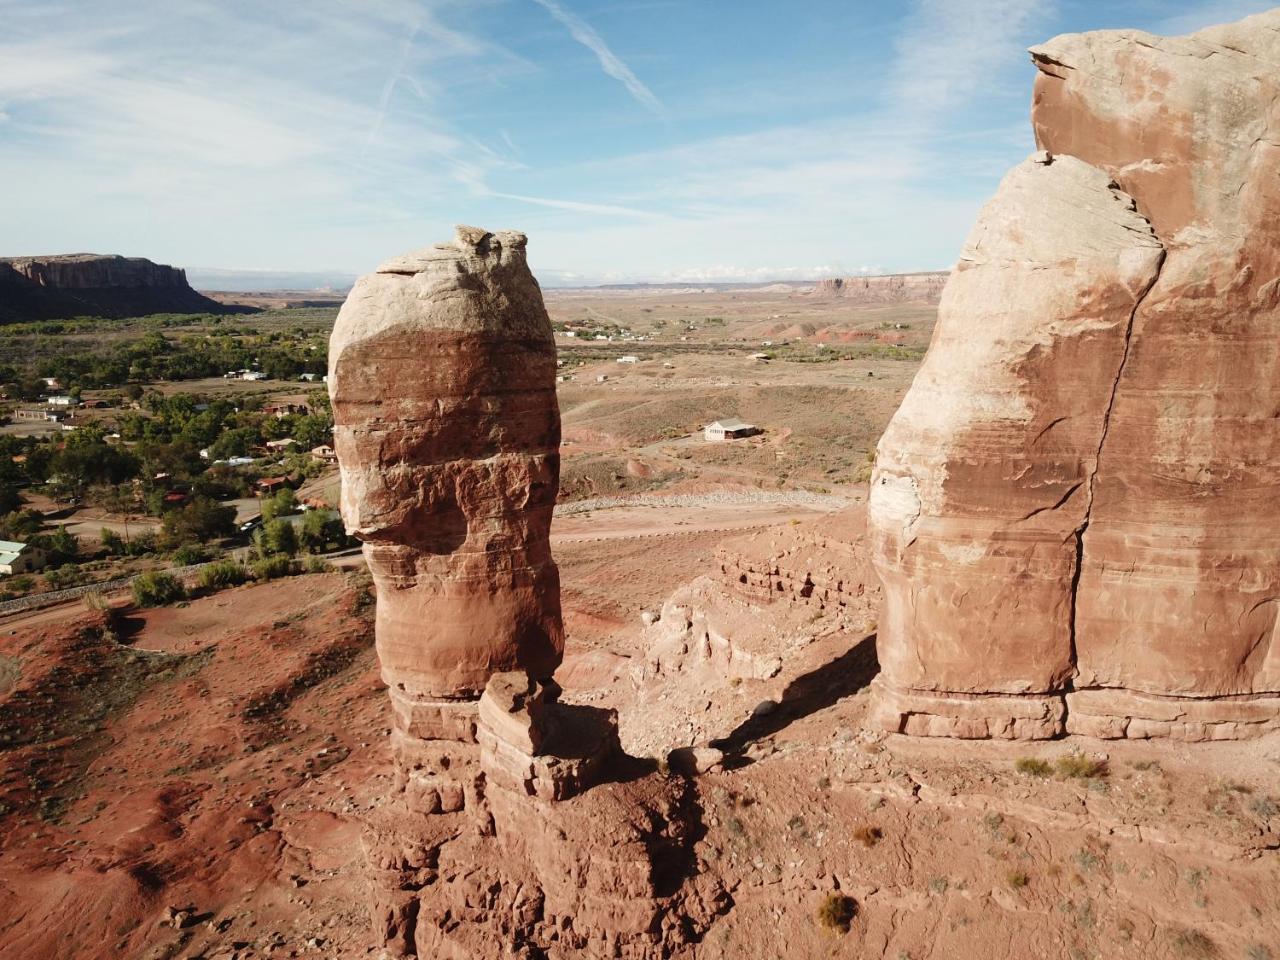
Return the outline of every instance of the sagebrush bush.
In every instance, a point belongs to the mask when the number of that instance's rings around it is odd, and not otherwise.
[[[1064,778],[1087,779],[1105,777],[1108,771],[1106,761],[1089,758],[1081,754],[1072,754],[1058,759],[1056,763],[1057,773]]]
[[[159,571],[151,571],[140,575],[133,581],[132,592],[134,603],[142,607],[153,607],[166,605],[186,598],[186,591],[181,581],[169,574]]]
[[[201,587],[212,589],[220,589],[241,584],[247,581],[249,575],[248,570],[240,562],[233,560],[223,560],[208,565],[201,569],[199,576],[199,583]]]
[[[294,564],[289,556],[278,554],[264,557],[253,562],[251,569],[256,580],[267,581],[291,575],[294,571]]]
[[[1027,758],[1019,758],[1015,763],[1015,769],[1020,773],[1033,776],[1046,777],[1050,775],[1053,769],[1051,764],[1039,758]]]

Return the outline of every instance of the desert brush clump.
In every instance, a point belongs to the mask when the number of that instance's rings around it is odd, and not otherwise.
[[[140,574],[132,583],[132,594],[134,602],[139,607],[153,607],[165,605],[186,599],[186,591],[181,581],[169,574],[157,570]]]
[[[198,580],[200,587],[215,590],[242,584],[247,581],[249,574],[248,570],[240,562],[233,560],[222,560],[210,564],[201,569]]]
[[[1190,928],[1185,928],[1173,932],[1172,943],[1174,950],[1177,955],[1195,960],[1212,960],[1220,955],[1218,948],[1214,941],[1201,931]]]
[[[1013,889],[1022,889],[1029,885],[1030,877],[1025,871],[1017,870],[1007,873],[1006,880],[1009,886]]]
[[[1074,753],[1060,758],[1055,763],[1056,772],[1060,777],[1072,779],[1094,779],[1105,777],[1108,772],[1107,761],[1098,759],[1090,758],[1078,753]]]
[[[1024,757],[1018,759],[1015,763],[1015,769],[1020,773],[1033,776],[1046,777],[1052,773],[1053,769],[1051,764],[1039,758]]]
[[[853,832],[853,837],[860,842],[867,848],[873,847],[883,838],[884,834],[882,829],[875,826],[863,825],[856,828]]]
[[[848,933],[857,911],[856,901],[852,897],[839,893],[830,893],[821,903],[818,910],[818,921],[826,929],[843,933]]]
[[[283,554],[274,554],[255,560],[251,565],[252,572],[255,578],[260,581],[267,581],[291,575],[294,571],[294,564],[291,558]]]

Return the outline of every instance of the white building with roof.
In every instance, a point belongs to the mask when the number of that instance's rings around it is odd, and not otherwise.
[[[0,540],[0,575],[9,575],[28,572],[40,569],[44,566],[45,558],[43,551],[28,544],[16,541]]]
[[[729,418],[716,421],[704,427],[704,439],[708,442],[719,442],[751,436],[760,432],[756,426],[735,418]]]

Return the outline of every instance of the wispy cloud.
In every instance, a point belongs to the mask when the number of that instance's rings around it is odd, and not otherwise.
[[[646,211],[617,205],[548,198],[493,191],[486,191],[487,195],[498,198],[513,200],[528,204],[578,213],[652,220],[671,220],[671,217]]]
[[[928,126],[947,111],[973,98],[983,87],[1003,79],[1006,74],[998,65],[1008,63],[1008,54],[1019,47],[1029,28],[1048,20],[1055,7],[1054,0],[916,0],[895,43],[896,58],[889,79],[887,108],[904,122]]]
[[[1167,18],[1156,25],[1155,32],[1165,35],[1181,35],[1198,31],[1209,26],[1237,21],[1247,16],[1273,9],[1275,5],[1274,0],[1210,0],[1194,7]]]
[[[605,73],[622,83],[635,100],[659,115],[664,115],[663,105],[652,92],[610,48],[599,34],[586,22],[555,0],[533,0],[544,8],[558,21],[568,29],[573,39],[594,53]]]

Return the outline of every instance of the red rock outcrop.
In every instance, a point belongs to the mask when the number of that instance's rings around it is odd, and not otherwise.
[[[555,346],[541,293],[525,262],[525,236],[460,227],[453,242],[394,259],[356,283],[338,319],[330,346],[330,378],[345,523],[362,540],[377,592],[376,646],[394,710],[395,788],[364,831],[375,934],[391,955],[463,958],[562,956],[658,958],[702,931],[724,902],[714,882],[701,883],[688,851],[700,827],[693,787],[621,752],[615,712],[561,702],[552,674],[563,658],[559,573],[550,553],[549,528],[558,490],[560,424],[555,392]]]
[[[948,272],[923,272],[917,273],[874,276],[860,276],[817,280],[812,294],[821,296],[837,297],[859,303],[879,303],[912,302],[937,303],[948,276]]]
[[[1043,153],[1014,168],[979,218],[944,293],[930,354],[880,444],[869,509],[877,563],[885,588],[875,722],[908,733],[973,737],[1047,737],[1066,730],[1106,737],[1235,738],[1280,723],[1280,552],[1275,409],[1280,408],[1280,343],[1274,336],[1280,305],[1280,10],[1173,40],[1124,30],[1058,38],[1031,51],[1039,70],[1032,121]]]
[[[225,305],[197,293],[188,284],[184,270],[143,259],[89,254],[70,254],[53,256],[0,258],[0,321],[7,322],[87,316],[126,317],[165,312],[184,313],[225,313],[252,312],[252,308]]]
[[[335,414],[335,441],[342,477],[342,512],[349,530],[360,537],[377,592],[377,646],[384,679],[391,692],[402,748],[424,740],[474,741],[475,703],[493,672],[523,668],[536,678],[549,678],[561,660],[563,644],[558,572],[549,549],[549,529],[558,487],[560,426],[555,390],[555,345],[539,289],[526,264],[524,235],[460,228],[455,241],[396,258],[357,282],[338,317],[330,345],[330,390]]]

